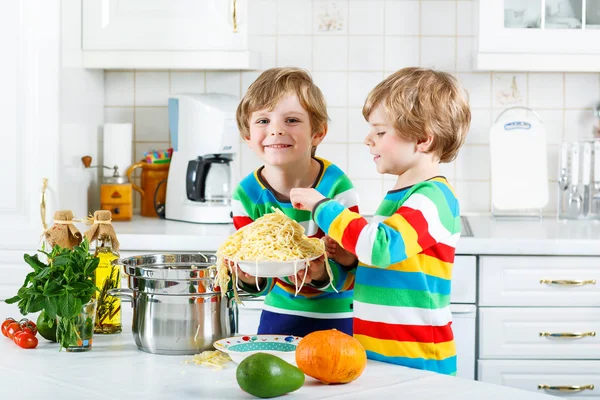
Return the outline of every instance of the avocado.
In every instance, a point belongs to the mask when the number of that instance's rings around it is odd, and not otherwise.
[[[268,398],[280,396],[298,389],[304,384],[305,376],[303,372],[298,368],[273,355],[264,353],[255,353],[242,361],[238,366],[236,372],[237,381],[241,389],[254,396],[261,398]]]

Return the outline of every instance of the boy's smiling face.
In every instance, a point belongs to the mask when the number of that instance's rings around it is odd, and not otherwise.
[[[310,160],[312,147],[317,145],[322,141],[327,131],[313,134],[308,112],[303,108],[295,94],[290,94],[282,97],[273,110],[259,110],[252,113],[249,123],[250,138],[246,140],[247,144],[265,164],[282,167],[288,165],[296,164],[305,160]]]

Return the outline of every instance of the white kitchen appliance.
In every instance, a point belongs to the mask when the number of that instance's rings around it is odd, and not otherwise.
[[[239,133],[235,118],[235,111],[239,102],[236,97],[224,94],[181,94],[169,98],[168,105],[170,134],[173,150],[167,185],[165,219],[197,223],[232,223],[231,204],[232,184],[230,163],[239,149]]]

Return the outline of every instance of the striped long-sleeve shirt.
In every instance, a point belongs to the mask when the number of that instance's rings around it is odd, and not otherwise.
[[[256,295],[266,295],[259,333],[293,334],[303,336],[313,330],[347,327],[346,332],[351,334],[352,322],[352,290],[354,283],[354,271],[348,272],[336,265],[333,260],[329,260],[332,265],[333,283],[338,293],[331,287],[317,287],[306,284],[295,297],[296,286],[286,278],[266,278],[266,283]],[[271,212],[273,207],[281,210],[289,217],[295,220],[304,227],[306,236],[321,238],[324,234],[312,219],[311,212],[294,209],[289,199],[279,197],[276,193],[261,176],[262,167],[243,179],[234,191],[232,203],[234,226],[238,229]],[[351,182],[341,169],[324,159],[315,158],[321,165],[321,170],[312,187],[325,196],[334,199],[351,210],[358,211],[358,196]],[[242,289],[253,290],[243,284]]]
[[[446,374],[456,374],[456,352],[451,325],[450,298],[452,266],[454,261],[455,247],[460,235],[459,205],[456,197],[446,178],[436,177],[409,187],[388,192],[379,207],[371,223],[336,201],[325,201],[317,206],[314,217],[320,228],[346,249],[356,254],[359,260],[355,281],[354,298],[354,335],[366,349],[368,358]]]

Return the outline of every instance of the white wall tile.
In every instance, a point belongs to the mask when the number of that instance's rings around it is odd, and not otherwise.
[[[562,142],[564,129],[563,128],[564,123],[563,112],[562,110],[540,110],[536,110],[536,111],[542,120],[547,134],[546,136],[548,144],[558,144]]]
[[[378,72],[349,72],[349,81],[348,98],[349,106],[362,107],[368,94],[383,78],[382,73]]]
[[[104,123],[134,123],[134,107],[104,107]]]
[[[411,37],[389,36],[385,38],[385,71],[395,71],[405,67],[416,66],[419,64],[420,51],[419,38],[414,36]]]
[[[348,38],[349,44],[349,50],[348,57],[350,70],[383,70],[384,54],[384,41],[383,37],[363,36],[352,36]]]
[[[106,71],[104,75],[105,106],[134,106],[134,72],[118,72]]]
[[[348,176],[352,179],[380,179],[381,175],[377,172],[375,164],[367,146],[360,144],[348,144]]]
[[[421,66],[429,68],[433,68],[449,72],[455,71],[456,67],[456,37],[421,37]]]
[[[569,110],[565,111],[565,123],[564,140],[571,141],[582,139],[588,139],[593,138],[596,132],[596,128],[598,123],[597,120],[593,114],[591,109],[585,109],[583,110]]]
[[[294,34],[312,34],[312,2],[309,0],[278,0],[277,7],[277,32],[281,35]]]
[[[259,71],[244,71],[241,73],[241,77],[242,91],[241,96],[245,95],[247,91],[249,86],[260,76],[261,72]]]
[[[144,72],[136,71],[135,76],[135,100],[136,106],[165,106],[168,104],[169,88],[169,72]]]
[[[253,36],[249,36],[249,49],[258,53],[260,58],[259,65],[259,69],[263,70],[275,67],[277,64],[277,40],[276,36],[259,36],[255,35]]]
[[[205,71],[194,71],[190,72],[184,71],[171,71],[171,83],[170,90],[171,94],[190,93],[205,93]]]
[[[330,120],[327,134],[324,140],[324,143],[348,143],[348,113],[346,108],[337,108],[329,107],[328,112]]]
[[[358,108],[349,108],[348,113],[348,138],[349,142],[354,143],[363,143],[365,138],[369,131],[369,124],[365,119],[362,114],[362,107]]]
[[[344,36],[315,36],[313,39],[313,70],[316,71],[347,70],[348,66],[348,38]]]
[[[469,101],[471,107],[487,108],[491,107],[491,73],[472,73],[468,74],[459,72],[458,77],[460,81],[469,94]]]
[[[388,35],[418,35],[420,27],[420,12],[419,1],[391,1],[387,0],[385,4],[385,33]]]
[[[313,0],[313,33],[317,34],[336,35],[343,35],[347,34],[348,28],[348,0],[339,0],[335,1],[325,0]]]
[[[475,39],[471,37],[458,37],[456,42],[457,48],[457,70],[461,72],[471,72],[473,69],[474,54],[476,54]]]
[[[169,141],[168,118],[168,107],[148,107],[146,108],[137,108],[135,115],[135,141],[137,142],[141,141],[156,142]]]
[[[466,145],[461,148],[456,161],[456,179],[461,180],[490,180],[490,160],[489,147],[487,146],[475,145]]]
[[[276,34],[277,10],[277,4],[276,0],[252,0],[252,3],[248,6],[249,34]]]
[[[323,143],[318,146],[316,151],[316,155],[325,159],[335,164],[339,167],[344,171],[348,171],[348,158],[347,145],[341,144],[329,144]]]
[[[379,179],[367,179],[369,180],[362,179],[352,180],[359,197],[359,210],[362,215],[373,215],[376,211],[384,197],[381,178]]]
[[[421,35],[450,35],[454,36],[456,33],[456,2],[452,1],[445,1],[425,1],[421,2]]]
[[[560,145],[547,145],[547,171],[549,180],[557,181],[558,177],[559,166],[559,157]]]
[[[562,108],[564,105],[564,96],[563,73],[529,73],[529,106],[533,108]]]
[[[226,72],[206,71],[206,93],[222,93],[234,95],[239,98],[240,97],[241,77],[239,72]]]
[[[491,118],[491,110],[487,109],[471,109],[471,120],[470,129],[466,139],[466,144],[489,144],[489,134],[491,126],[493,122]]]
[[[461,210],[461,214],[468,213],[475,213],[490,212],[490,204],[491,200],[490,191],[490,182],[458,181],[457,181],[454,186],[459,200],[459,205]]]
[[[597,103],[600,96],[600,75],[596,73],[565,73],[565,108],[591,108]]]
[[[493,101],[493,107],[500,108],[507,108],[512,106],[523,105],[527,105],[527,75],[524,73],[494,73],[492,81]]]
[[[316,72],[312,73],[315,84],[321,89],[326,99],[327,105],[337,107],[342,106],[346,106],[347,102],[348,84],[348,76],[347,72]]]
[[[380,34],[384,34],[384,1],[380,0],[349,0],[349,26],[348,33],[356,35]]]
[[[462,1],[458,0],[457,3],[457,35],[473,35],[475,32],[475,21],[474,17],[475,3],[474,1]]]
[[[312,37],[304,35],[306,36],[279,36],[277,43],[277,67],[295,67],[307,69],[312,69]]]

